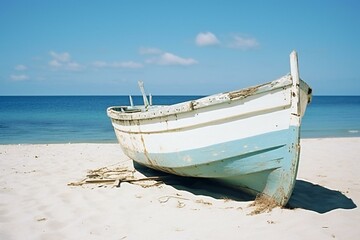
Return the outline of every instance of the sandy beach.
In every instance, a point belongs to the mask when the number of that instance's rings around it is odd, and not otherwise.
[[[133,165],[132,161],[125,156],[117,144],[66,144],[32,145],[0,145],[0,240],[17,239],[264,239],[358,239],[360,232],[360,184],[359,180],[360,164],[360,138],[325,138],[323,139],[306,139],[301,141],[301,157],[297,180],[293,194],[287,207],[283,208],[276,208],[269,212],[253,215],[254,207],[249,206],[255,199],[207,180],[187,179],[169,176],[165,182],[146,187],[131,183],[123,182],[118,187],[113,184],[84,184],[80,186],[73,186],[67,184],[81,181],[87,175],[88,171],[105,167],[112,169],[116,167],[132,170],[137,177],[153,177],[160,173],[148,169]]]

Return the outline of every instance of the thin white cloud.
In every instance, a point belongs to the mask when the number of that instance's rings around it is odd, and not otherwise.
[[[109,63],[104,61],[96,61],[92,63],[93,66],[97,68],[128,68],[132,69],[141,68],[143,67],[143,64],[136,62],[131,61],[119,62],[113,62]]]
[[[196,45],[203,47],[203,46],[207,46],[220,44],[220,42],[217,37],[213,33],[209,32],[201,32],[196,36],[195,41]]]
[[[83,66],[80,64],[76,62],[73,61],[68,63],[67,64],[65,68],[68,70],[73,71],[79,71],[83,70],[84,66]]]
[[[50,51],[49,53],[52,58],[53,59],[49,61],[48,65],[52,68],[58,70],[76,71],[80,71],[84,69],[86,67],[76,62],[71,60],[71,55],[67,52],[62,53],[58,53],[53,51]]]
[[[152,64],[163,65],[179,65],[186,66],[193,65],[198,63],[199,62],[194,59],[190,58],[183,58],[175,55],[171,53],[165,52],[157,57],[149,59],[145,62]]]
[[[228,40],[227,42],[225,38],[225,43],[222,43],[216,36],[216,35],[210,32],[201,32],[196,36],[195,41],[196,45],[200,46],[201,47],[215,45],[220,45],[224,47],[229,48],[244,50],[253,49],[257,48],[260,45],[257,39],[253,37],[250,37],[246,35],[242,34],[233,35],[230,39],[226,39]]]
[[[108,63],[107,63],[103,61],[96,61],[92,63],[93,66],[97,68],[99,68],[108,67]]]
[[[66,62],[70,61],[71,57],[69,53],[67,52],[61,53],[57,53],[53,51],[50,51],[49,53],[53,58],[53,59],[58,61],[61,62]]]
[[[63,64],[57,60],[53,59],[55,60],[51,60],[49,63],[50,66],[55,68],[59,68],[63,66]]]
[[[20,71],[24,71],[28,69],[27,66],[20,64],[16,66],[15,65],[15,70]]]
[[[257,48],[259,45],[258,41],[254,38],[253,37],[249,37],[237,35],[233,37],[233,38],[229,45],[230,48],[232,48],[244,50]]]
[[[142,55],[157,55],[162,53],[163,51],[159,49],[155,48],[148,48],[142,47],[139,49],[139,53]]]
[[[115,68],[141,68],[144,66],[140,63],[139,63],[131,61],[126,61],[128,62],[115,62],[111,65]]]
[[[11,75],[10,78],[11,80],[16,81],[21,81],[28,80],[29,78],[28,76],[24,74],[19,74],[21,75]]]

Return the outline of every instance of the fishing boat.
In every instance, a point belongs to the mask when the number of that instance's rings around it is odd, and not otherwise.
[[[134,161],[142,165],[176,175],[214,179],[233,186],[253,195],[266,197],[282,207],[287,203],[292,193],[296,179],[298,167],[300,150],[300,124],[308,103],[311,101],[311,89],[299,76],[297,52],[293,51],[290,55],[290,73],[276,80],[263,84],[243,89],[213,95],[172,105],[152,105],[151,96],[147,97],[142,82],[139,83],[145,105],[134,106],[130,97],[131,105],[108,107],[107,113],[111,120],[117,138],[124,153]]]

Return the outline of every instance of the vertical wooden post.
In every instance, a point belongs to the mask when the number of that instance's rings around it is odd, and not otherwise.
[[[295,114],[298,116],[300,116],[301,111],[300,106],[300,79],[299,74],[298,57],[296,51],[292,51],[290,55],[290,69],[292,80],[292,91],[293,97],[292,95],[293,114]]]
[[[290,66],[291,74],[293,82],[293,85],[299,85],[300,80],[299,75],[298,58],[297,53],[296,51],[292,51],[290,55]]]

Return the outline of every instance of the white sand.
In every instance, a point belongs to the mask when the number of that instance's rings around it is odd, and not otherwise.
[[[239,194],[240,198],[236,197],[237,192],[218,186],[208,181],[185,181],[183,185],[178,178],[172,183],[163,184],[157,187],[143,188],[137,185],[122,183],[120,188],[112,187],[101,187],[97,185],[67,186],[69,182],[80,180],[85,176],[88,170],[115,164],[132,167],[132,163],[121,151],[117,144],[64,144],[42,145],[0,145],[0,240],[15,239],[263,239],[358,239],[360,234],[360,176],[360,138],[343,139],[307,139],[302,141],[302,150],[297,183],[290,204],[296,209],[286,209],[275,208],[270,212],[252,216],[248,214],[254,209],[248,206],[254,201]]]

